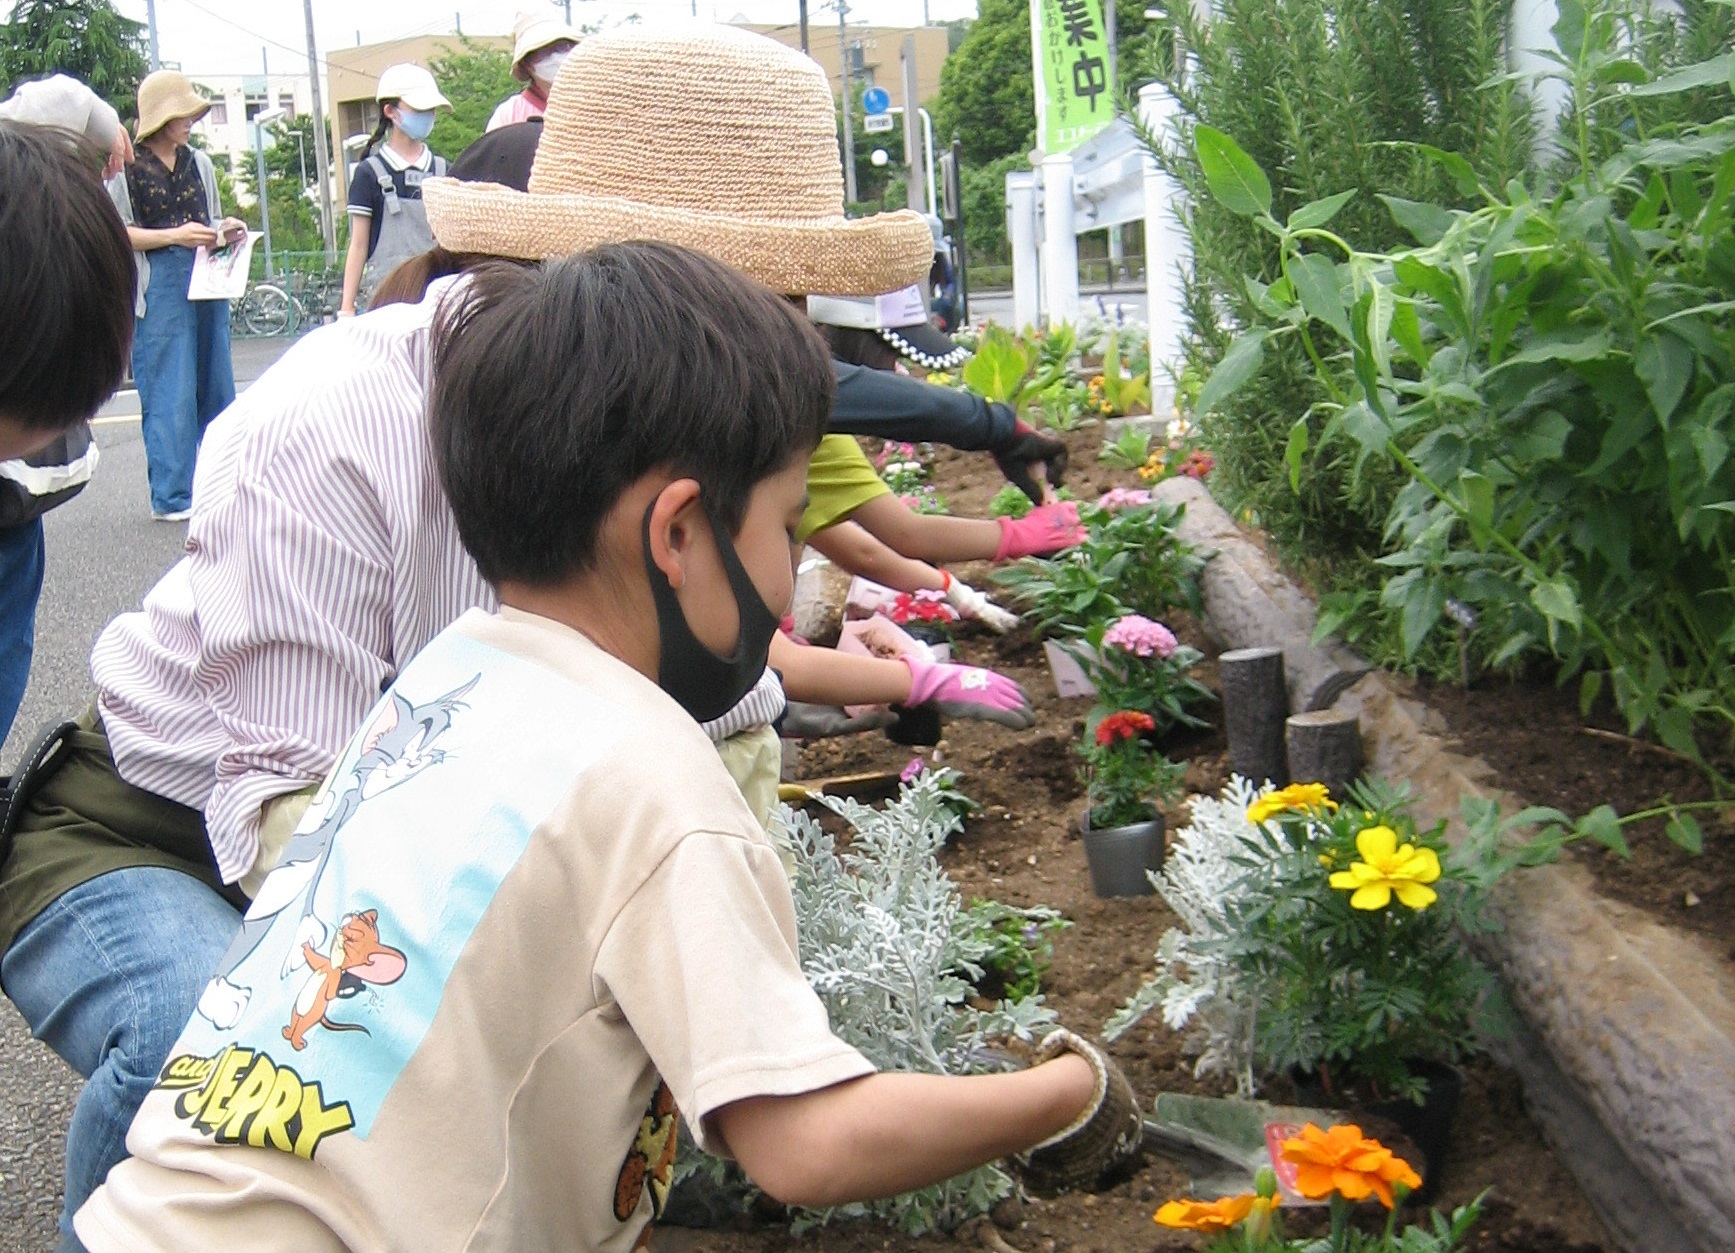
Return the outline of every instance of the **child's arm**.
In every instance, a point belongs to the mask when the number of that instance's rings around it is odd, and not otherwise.
[[[780,633],[772,638],[769,663],[781,675],[786,695],[793,701],[820,705],[935,704],[944,716],[986,719],[1021,730],[1033,724],[1034,718],[1027,696],[1016,682],[990,670],[946,663],[932,663],[909,657],[893,660],[850,655],[830,649],[798,645]]]
[[[812,533],[807,542],[840,568],[899,591],[944,590],[947,581],[941,571],[922,561],[903,556],[858,524],[847,520]]]
[[[850,520],[857,523],[896,552],[919,560],[939,563],[972,560],[993,560],[1000,546],[1003,531],[996,521],[921,514],[912,511],[894,496],[887,494],[870,499],[849,515]]]
[[[957,1077],[901,1073],[876,1074],[796,1096],[750,1098],[718,1109],[710,1120],[753,1183],[784,1204],[821,1207],[884,1197],[926,1186],[1037,1144],[1072,1124],[1095,1096],[1095,1076],[1087,1061],[1071,1054],[1030,1070],[1008,1074]]]

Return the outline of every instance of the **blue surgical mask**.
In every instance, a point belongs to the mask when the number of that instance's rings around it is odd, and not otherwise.
[[[396,124],[403,133],[417,141],[425,140],[433,128],[436,119],[433,111],[423,111],[411,110],[401,106]]]

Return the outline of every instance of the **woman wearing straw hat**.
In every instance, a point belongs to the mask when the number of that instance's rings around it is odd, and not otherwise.
[[[562,64],[581,39],[579,32],[549,17],[520,15],[515,26],[511,73],[513,78],[526,85],[521,92],[501,102],[490,117],[485,130],[492,131],[504,126],[528,121],[544,116],[549,92]]]
[[[162,69],[147,76],[139,86],[135,160],[110,182],[110,191],[137,255],[136,331],[132,353],[133,373],[139,389],[153,518],[174,523],[189,516],[194,464],[205,427],[235,396],[229,341],[229,302],[187,298],[197,248],[244,238],[245,223],[221,213],[214,167],[208,155],[187,145],[193,124],[212,107],[180,72]]]
[[[433,244],[421,199],[421,185],[425,177],[445,175],[447,163],[424,143],[434,124],[438,108],[451,108],[429,71],[419,65],[406,63],[389,66],[380,76],[375,92],[381,114],[351,178],[348,201],[351,235],[345,261],[340,316],[353,315],[359,295],[372,289],[401,262],[426,251]]]
[[[464,610],[496,601],[461,542],[431,459],[426,423],[429,348],[436,316],[467,280],[434,281],[423,299],[343,322],[301,340],[213,427],[187,552],[135,611],[111,622],[92,653],[97,703],[18,817],[11,855],[0,867],[0,941],[7,982],[35,976],[53,993],[25,1015],[34,1028],[77,1020],[125,1044],[75,1061],[90,1077],[79,1110],[109,1124],[111,1157],[92,1166],[97,1181],[124,1152],[124,1132],[190,1013],[233,1022],[241,991],[210,982],[252,896],[352,732],[403,664]],[[845,222],[832,98],[825,73],[801,54],[746,31],[720,28],[666,35],[632,30],[586,40],[554,85],[532,192],[474,200],[475,185],[431,178],[424,186],[431,227],[445,249],[532,262],[612,241],[659,237],[715,256],[780,290],[872,295],[921,280],[930,262],[931,236],[919,216],[904,212]],[[783,700],[772,682],[707,729],[714,737],[772,720]],[[93,930],[114,937],[97,951],[87,941]]]

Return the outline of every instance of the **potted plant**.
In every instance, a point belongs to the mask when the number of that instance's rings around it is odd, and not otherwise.
[[[880,610],[914,639],[929,645],[939,660],[948,660],[953,637],[952,628],[960,619],[959,613],[946,602],[944,591],[920,589],[914,592],[896,592],[889,605]]]
[[[1445,822],[1422,830],[1410,814],[1410,790],[1376,781],[1355,785],[1342,806],[1315,782],[1259,791],[1237,778],[1220,801],[1195,801],[1192,823],[1176,835],[1183,852],[1156,885],[1186,924],[1158,946],[1158,972],[1108,1024],[1111,1039],[1158,1006],[1171,1028],[1207,1027],[1218,1066],[1251,1084],[1254,1073],[1297,1077],[1309,1102],[1357,1106],[1397,1123],[1431,1162],[1442,1151],[1461,1079],[1453,1064],[1474,1047],[1473,1014],[1488,985],[1487,975],[1466,950],[1460,935],[1479,928],[1487,890],[1505,870],[1533,858],[1533,850],[1504,848],[1497,815],[1480,822],[1454,850],[1444,839]]]
[[[1080,823],[1094,892],[1101,897],[1145,895],[1153,891],[1149,875],[1164,864],[1164,823],[1157,805],[1176,796],[1185,767],[1160,756],[1143,739],[1156,725],[1151,715],[1140,710],[1111,711],[1089,725],[1079,751],[1085,762],[1082,776],[1086,786],[1086,807]]]
[[[1198,650],[1180,643],[1166,625],[1132,612],[1107,623],[1094,624],[1085,634],[1082,645],[1061,645],[1071,651],[1098,694],[1098,716],[1115,709],[1135,709],[1150,715],[1153,721],[1152,735],[1159,737],[1176,726],[1203,727],[1206,721],[1189,712],[1189,707],[1215,700],[1213,692],[1187,673],[1204,657]]]

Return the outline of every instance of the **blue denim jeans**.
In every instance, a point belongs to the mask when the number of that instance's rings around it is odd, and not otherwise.
[[[44,563],[44,539],[40,517],[20,526],[0,529],[0,743],[5,740],[25,691],[32,657],[35,615],[43,581]]]
[[[187,296],[195,252],[190,249],[172,245],[149,252],[150,273],[144,317],[137,321],[131,361],[141,403],[143,437],[147,458],[152,513],[161,514],[190,508],[195,458],[205,426],[234,400],[235,392],[229,340],[230,304],[226,301],[190,301]]]
[[[107,873],[67,891],[28,925],[0,960],[0,982],[34,1033],[88,1080],[77,1102],[67,1136],[62,1249],[77,1249],[70,1218],[126,1153],[125,1138],[134,1115],[159,1074],[170,1049],[194,1011],[200,993],[239,927],[240,914],[217,894],[187,874],[160,867],[136,867]]]

